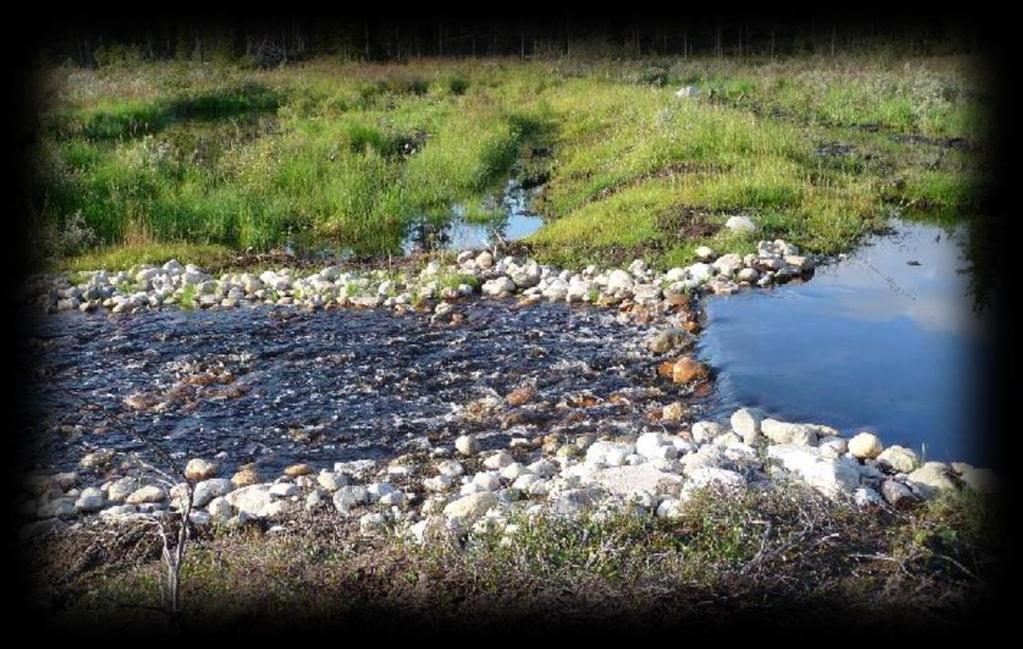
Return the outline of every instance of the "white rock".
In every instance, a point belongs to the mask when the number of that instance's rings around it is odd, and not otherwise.
[[[484,295],[497,297],[513,293],[516,289],[516,284],[509,278],[505,276],[501,276],[484,282],[480,290]]]
[[[501,483],[499,475],[496,471],[477,472],[473,477],[471,482],[489,491],[495,491],[501,487]]]
[[[187,464],[185,470],[185,475],[188,480],[195,481],[205,480],[214,477],[218,471],[217,463],[201,458],[192,458]]]
[[[321,471],[317,477],[317,484],[327,491],[333,492],[340,488],[349,484],[349,478],[345,475],[337,472]]]
[[[911,472],[907,477],[907,481],[910,487],[925,498],[931,498],[937,496],[940,491],[955,490],[955,484],[949,476],[949,468],[942,462],[928,462],[921,467]]]
[[[836,458],[846,454],[848,450],[848,440],[840,437],[831,437],[824,440],[819,443],[818,447],[821,451],[823,456],[827,457]]]
[[[526,468],[532,473],[544,477],[550,477],[555,475],[558,471],[559,467],[551,461],[544,458],[537,461],[531,464]]]
[[[348,513],[351,507],[369,502],[369,496],[365,486],[359,485],[349,485],[340,488],[334,493],[333,500],[336,509],[342,513]]]
[[[609,292],[616,293],[622,291],[627,291],[631,290],[634,284],[633,276],[626,271],[619,269],[615,269],[609,273],[607,281],[607,288]]]
[[[500,477],[504,480],[510,481],[512,482],[521,476],[529,473],[528,468],[518,462],[513,462],[500,470]]]
[[[483,515],[492,507],[499,503],[496,495],[488,491],[466,495],[448,504],[443,511],[444,515],[449,519],[455,519],[465,525],[470,525]]]
[[[529,473],[518,476],[512,483],[512,488],[522,491],[527,491],[530,485],[539,481],[543,481],[543,478],[535,474]]]
[[[683,504],[681,500],[673,498],[666,498],[660,502],[656,510],[656,516],[660,518],[672,519],[676,519],[681,517],[683,510]]]
[[[133,492],[138,489],[141,483],[137,478],[130,476],[119,479],[112,483],[108,490],[108,499],[114,502],[122,502]]]
[[[706,246],[700,246],[695,249],[695,254],[697,258],[701,261],[707,262],[713,260],[716,255],[714,251],[710,248]]]
[[[256,484],[240,488],[231,492],[225,497],[228,503],[235,509],[252,517],[259,518],[263,516],[263,511],[271,504],[270,484]]]
[[[437,471],[442,475],[452,478],[456,478],[464,474],[464,468],[461,463],[455,460],[445,460],[438,463],[436,466]]]
[[[768,447],[768,456],[779,461],[784,468],[795,474],[807,484],[833,499],[844,493],[849,493],[858,487],[860,474],[857,463],[853,460],[844,457],[835,459],[824,457],[819,449],[798,444],[776,444]]]
[[[710,421],[697,421],[692,426],[691,433],[694,441],[701,443],[709,441],[730,431],[729,429],[718,423]]]
[[[384,535],[388,531],[387,524],[387,519],[380,513],[376,512],[372,512],[363,515],[359,520],[360,531],[363,535],[378,536]]]
[[[94,487],[90,487],[82,490],[74,504],[77,509],[84,512],[92,512],[102,509],[106,502],[103,492],[99,489]]]
[[[761,421],[761,433],[775,444],[797,444],[809,446],[815,446],[817,442],[816,432],[811,425],[798,423],[784,422],[769,418]]]
[[[501,450],[489,456],[483,463],[484,467],[495,470],[503,468],[515,462],[513,458],[508,452]]]
[[[437,476],[423,480],[423,485],[425,489],[435,492],[443,492],[449,490],[453,483],[452,478],[442,474]]]
[[[883,449],[881,441],[876,435],[868,432],[860,432],[851,438],[848,443],[848,451],[855,457],[862,459],[873,459],[880,455]]]
[[[208,503],[207,510],[213,520],[218,521],[225,521],[231,517],[233,513],[232,506],[225,497],[216,497]]]
[[[732,428],[742,439],[745,444],[752,445],[761,434],[761,423],[763,419],[758,413],[747,408],[740,408],[733,413],[730,418],[730,424]]]
[[[274,484],[269,488],[269,493],[273,496],[280,498],[288,498],[301,495],[302,491],[296,484],[283,482]]]
[[[221,478],[215,478],[204,480],[196,484],[193,491],[193,506],[198,507],[204,507],[212,500],[217,497],[225,496],[233,490],[233,485],[229,479]]]
[[[369,501],[373,503],[377,502],[382,498],[387,495],[395,493],[397,490],[391,484],[384,482],[378,482],[367,485],[366,492]]]
[[[853,494],[854,501],[858,506],[877,505],[884,504],[884,499],[875,489],[868,487],[858,487]]]
[[[893,445],[883,450],[877,457],[877,462],[879,466],[897,473],[909,473],[914,470],[918,463],[918,458],[915,452],[908,448],[896,445]]]
[[[752,232],[756,230],[756,224],[749,216],[733,216],[728,219],[725,224],[725,227],[734,232]]]
[[[163,488],[153,485],[146,485],[134,491],[125,499],[125,503],[134,505],[150,503],[158,503],[166,500],[166,493]]]
[[[728,491],[732,491],[745,488],[746,480],[740,473],[733,471],[716,467],[703,467],[694,471],[682,489],[682,500],[686,499],[692,495],[694,491],[707,488],[719,488]]]
[[[473,436],[467,435],[461,435],[455,441],[455,447],[458,452],[465,456],[470,456],[476,454],[479,450],[479,445],[477,441]]]
[[[608,468],[595,471],[590,475],[590,480],[612,494],[621,495],[628,495],[641,490],[653,493],[663,493],[682,483],[682,478],[678,475],[660,470],[650,463],[645,463],[639,465]]]
[[[670,446],[670,441],[667,440],[666,436],[660,433],[651,432],[642,434],[638,437],[635,445],[636,453],[650,459],[658,459],[664,457],[662,448]]]

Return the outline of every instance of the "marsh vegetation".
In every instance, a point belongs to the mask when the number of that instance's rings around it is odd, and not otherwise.
[[[974,61],[966,56],[908,57],[876,54],[781,59],[700,57],[620,61],[569,59],[523,61],[511,58],[459,60],[426,59],[404,63],[344,63],[326,57],[264,70],[232,63],[111,61],[95,69],[52,67],[40,78],[46,109],[40,119],[43,138],[36,154],[39,179],[34,199],[41,250],[63,267],[125,266],[174,258],[217,266],[237,251],[262,251],[285,246],[379,257],[397,253],[415,224],[446,222],[456,209],[468,222],[485,223],[501,217],[493,199],[510,177],[540,189],[532,206],[548,223],[526,241],[545,262],[572,263],[642,256],[659,267],[690,262],[696,245],[709,244],[722,251],[750,252],[755,242],[720,231],[729,214],[755,214],[766,236],[785,238],[811,252],[832,253],[846,248],[894,211],[922,212],[940,218],[970,211],[985,179],[979,148],[984,144],[988,98]],[[695,97],[675,97],[681,85],[698,89]]]

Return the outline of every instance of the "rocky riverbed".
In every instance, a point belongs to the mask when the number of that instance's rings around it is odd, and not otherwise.
[[[298,511],[331,508],[350,518],[367,535],[403,534],[422,540],[483,530],[514,534],[513,513],[629,510],[671,518],[696,490],[768,489],[795,480],[836,499],[852,499],[863,506],[906,507],[950,489],[994,490],[991,472],[960,463],[922,462],[911,449],[885,445],[871,432],[845,438],[826,424],[777,421],[745,407],[720,422],[704,420],[690,398],[709,391],[713,372],[688,354],[700,329],[699,297],[807,278],[818,262],[784,241],[761,241],[754,255],[719,255],[699,249],[700,262],[659,275],[638,259],[626,269],[563,270],[491,251],[463,251],[452,261],[434,260],[420,270],[352,272],[336,266],[305,275],[286,269],[214,276],[176,262],[128,271],[39,276],[27,288],[26,298],[48,311],[25,350],[42,358],[32,389],[46,412],[33,434],[35,465],[21,501],[26,537],[72,525],[170,515],[191,500],[193,525],[281,524]],[[204,353],[212,330],[219,328],[218,354]],[[169,481],[147,467],[181,475]],[[59,312],[106,312],[109,316]],[[74,357],[84,351],[93,364]]]

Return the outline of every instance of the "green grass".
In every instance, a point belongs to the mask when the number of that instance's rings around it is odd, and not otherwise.
[[[102,249],[64,260],[57,268],[69,271],[82,271],[102,269],[119,270],[127,270],[137,266],[148,264],[162,264],[173,259],[185,264],[190,263],[207,270],[220,268],[229,264],[236,254],[229,248],[220,245],[179,243],[175,244],[155,244],[123,245]]]
[[[723,236],[704,224],[721,224],[732,212],[752,215],[762,223],[761,235],[786,237],[813,252],[833,252],[849,248],[859,235],[882,223],[892,208],[952,212],[973,203],[983,182],[975,155],[892,136],[959,137],[982,143],[983,89],[968,58],[894,59],[862,55],[842,59],[741,60],[693,59],[654,62],[476,60],[387,64],[341,64],[322,59],[265,72],[222,64],[150,63],[85,70],[55,68],[44,77],[49,96],[37,158],[41,189],[34,198],[44,252],[78,268],[83,246],[101,246],[112,263],[118,246],[214,245],[235,250],[265,250],[281,245],[343,249],[366,255],[396,254],[411,225],[422,218],[443,222],[459,211],[471,223],[497,223],[501,216],[488,206],[508,176],[547,182],[536,206],[550,223],[528,241],[541,260],[577,263],[641,256],[656,264],[685,263],[697,245],[709,243],[724,251],[750,249],[749,239]],[[832,141],[853,146],[849,154],[820,155],[817,148]],[[673,89],[686,82],[703,90],[695,99],[675,99]],[[700,213],[701,227],[677,228],[680,214]]]

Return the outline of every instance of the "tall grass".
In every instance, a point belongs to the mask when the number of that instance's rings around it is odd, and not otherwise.
[[[788,236],[814,250],[839,250],[880,217],[884,201],[953,209],[975,196],[970,156],[932,158],[912,142],[892,143],[887,132],[965,137],[982,110],[962,65],[924,60],[901,63],[861,60],[846,66],[814,60],[778,64],[697,59],[666,64],[655,85],[627,63],[559,61],[539,63],[498,59],[460,62],[425,61],[403,65],[343,64],[320,60],[270,71],[173,63],[81,70],[53,69],[45,81],[52,103],[43,116],[43,141],[37,157],[44,192],[36,199],[42,227],[56,230],[83,221],[101,245],[190,242],[256,249],[323,242],[370,254],[396,251],[412,223],[421,218],[445,220],[458,208],[478,218],[490,218],[483,206],[511,172],[549,179],[539,208],[552,220],[532,241],[539,255],[595,257],[610,251],[654,246],[663,259],[684,260],[698,241],[672,232],[663,225],[681,209],[697,209],[719,223],[731,212],[754,213],[768,232]],[[857,143],[855,155],[828,159],[815,154],[817,145],[835,138]],[[704,93],[689,101],[673,97],[675,83],[699,84]],[[749,245],[706,234],[726,248]],[[859,129],[862,124],[880,125],[880,133]],[[535,147],[554,153],[533,156]]]

